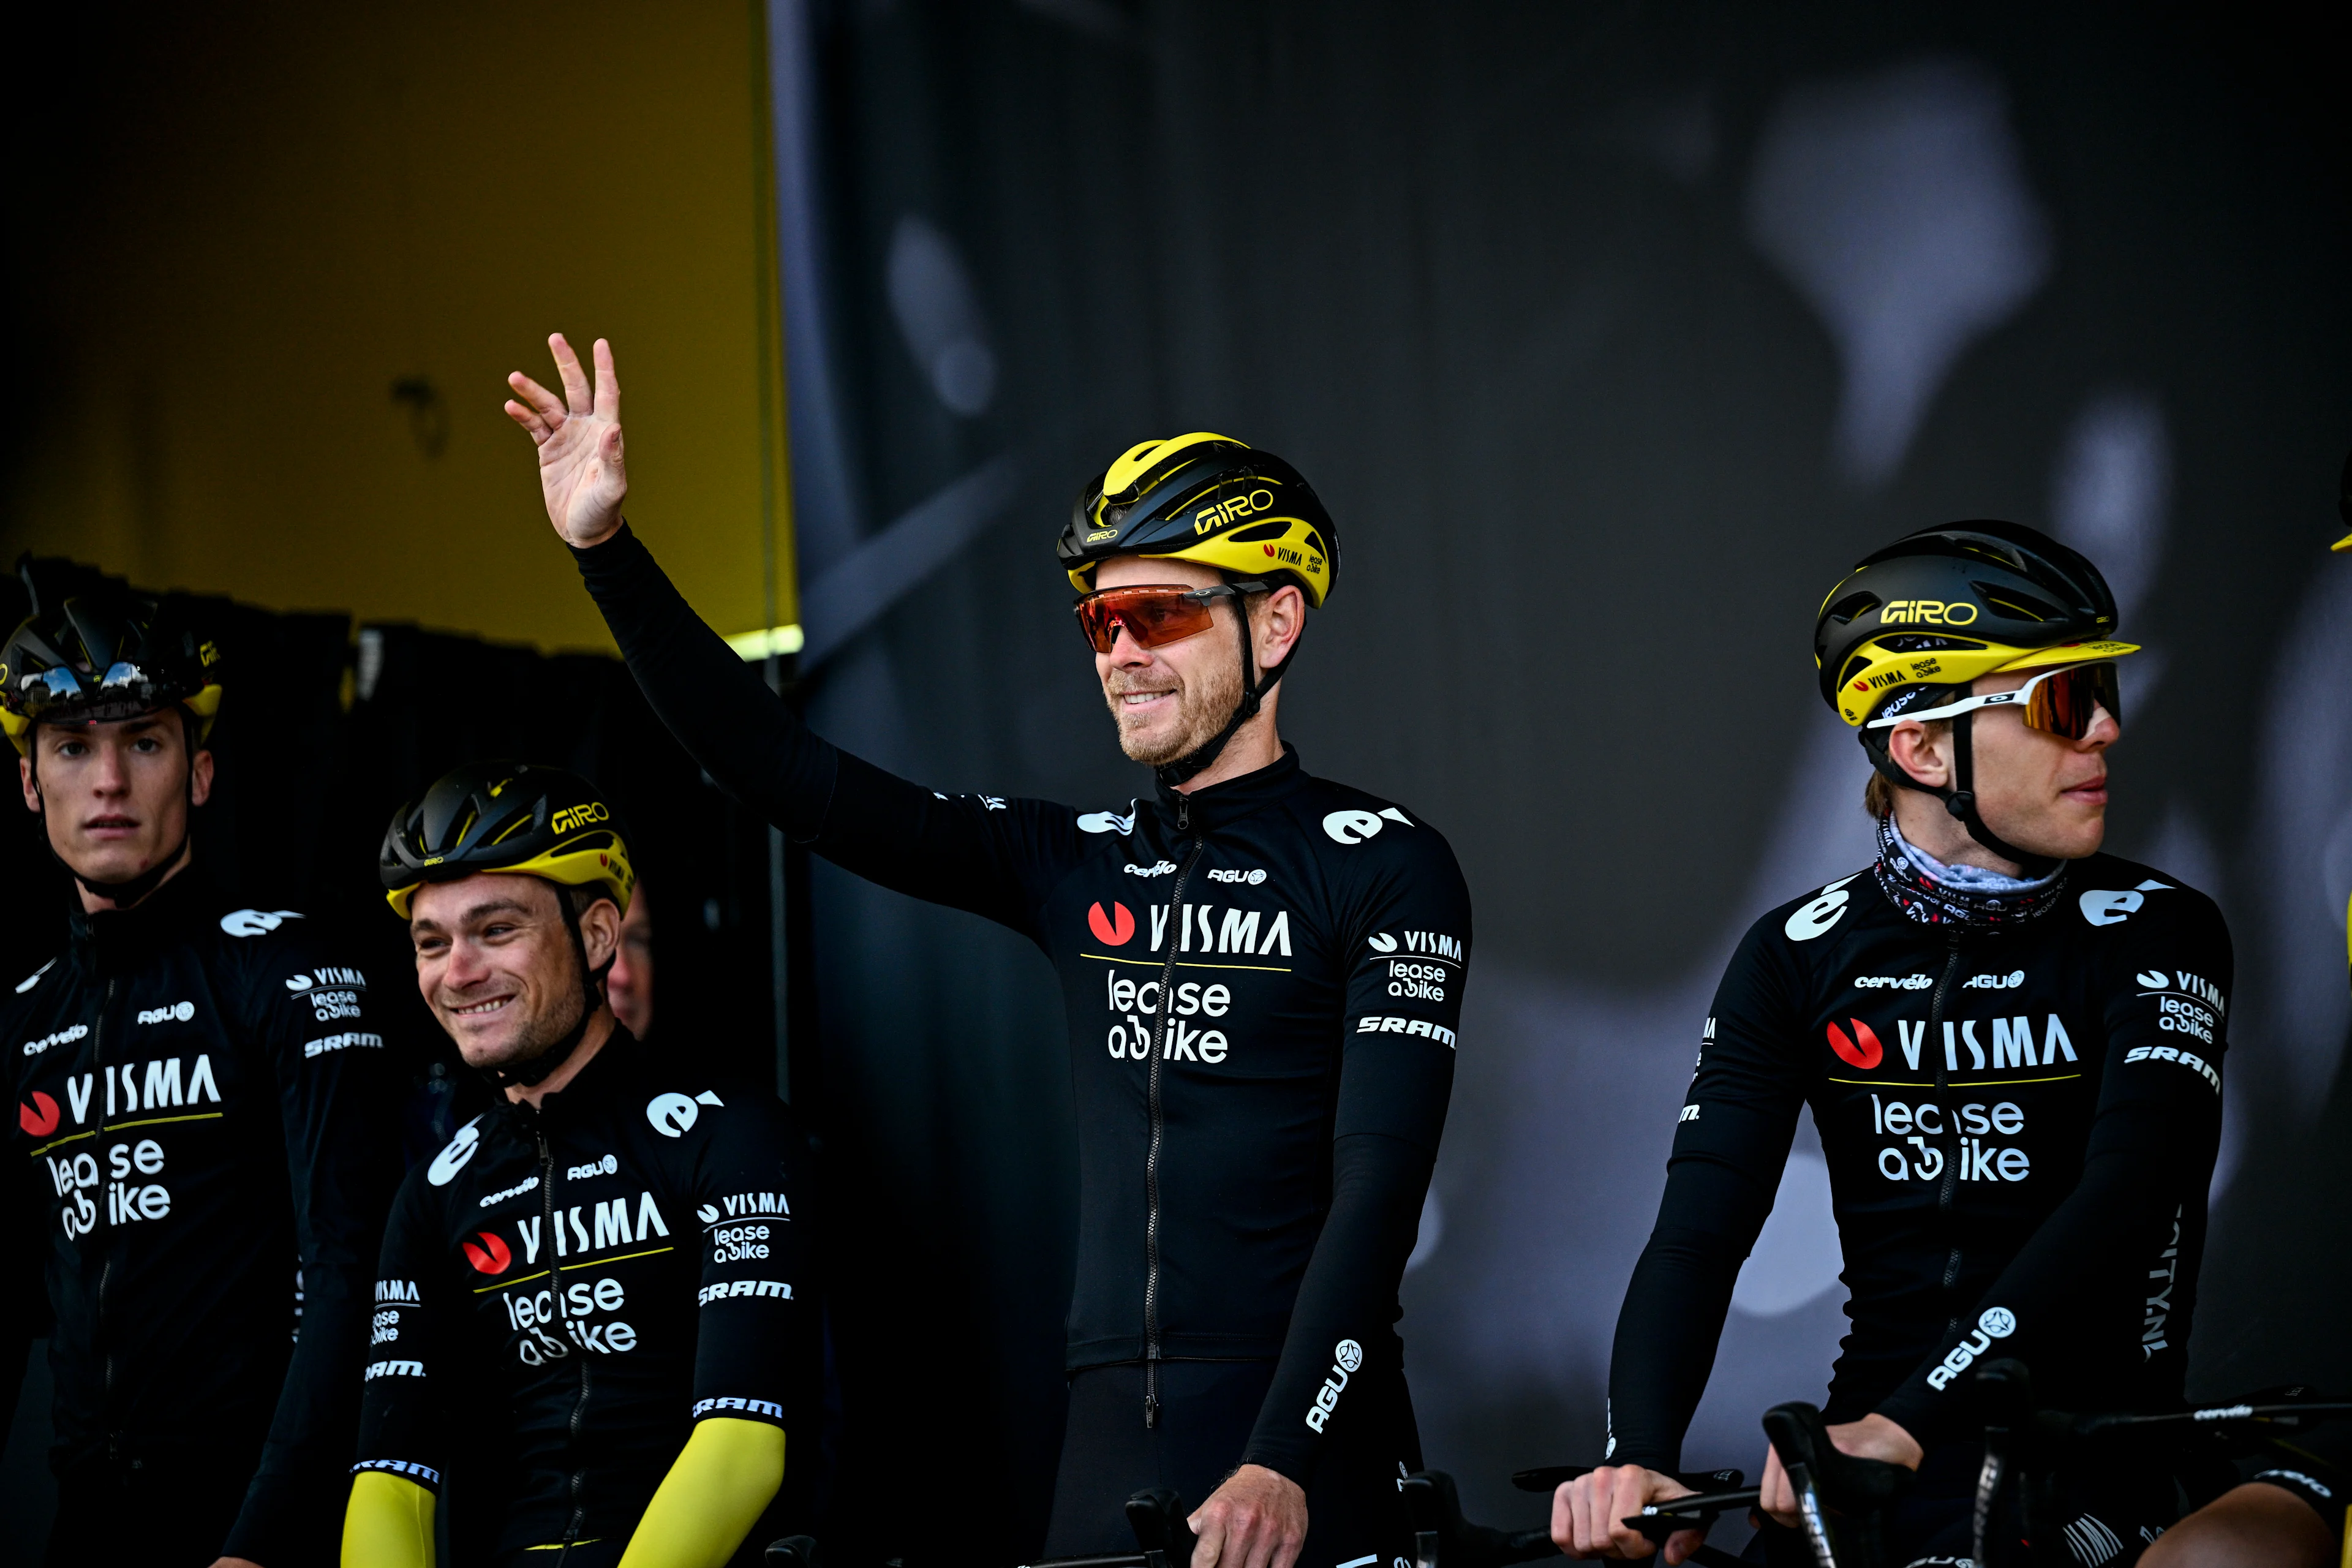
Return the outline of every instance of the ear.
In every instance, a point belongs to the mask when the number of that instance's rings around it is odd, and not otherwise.
[[[1295,584],[1286,583],[1267,595],[1264,605],[1252,619],[1256,659],[1261,670],[1272,668],[1288,656],[1303,629],[1306,609],[1303,595]]]
[[[19,758],[20,779],[25,805],[27,810],[37,815],[42,811],[42,802],[37,779],[33,755],[27,754]]]
[[[1923,723],[1906,720],[1893,726],[1888,742],[1888,753],[1895,763],[1918,783],[1937,790],[1951,783],[1950,732],[1947,731],[1931,737]]]
[[[199,749],[194,752],[191,762],[189,792],[192,804],[197,806],[206,805],[216,775],[214,754],[207,749]]]
[[[620,910],[609,898],[602,898],[593,903],[578,916],[582,940],[590,970],[594,972],[611,963],[618,953],[620,929],[623,918]]]

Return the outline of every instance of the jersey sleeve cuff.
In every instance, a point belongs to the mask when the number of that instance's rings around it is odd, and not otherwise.
[[[689,1416],[695,1423],[712,1418],[728,1418],[756,1421],[782,1427],[787,1425],[784,1405],[778,1401],[746,1395],[719,1395],[696,1399]]]

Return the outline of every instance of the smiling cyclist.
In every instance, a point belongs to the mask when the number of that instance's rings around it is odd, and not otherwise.
[[[1445,1110],[1470,934],[1470,901],[1449,847],[1430,825],[1385,800],[1307,774],[1276,731],[1279,688],[1310,610],[1328,600],[1339,563],[1336,530],[1312,489],[1281,458],[1212,433],[1138,444],[1084,488],[1055,551],[1124,751],[1157,772],[1153,796],[1090,814],[1045,801],[941,794],[885,773],[815,737],[688,607],[626,524],[617,388],[608,345],[596,343],[594,384],[557,335],[562,398],[517,374],[508,411],[536,441],[548,510],[647,698],[687,747],[724,785],[814,851],[886,887],[999,921],[1039,944],[1062,979],[1077,1110],[1080,1177],[1076,1278],[1067,1322],[1068,1419],[1045,1552],[1055,1557],[1133,1550],[1122,1504],[1139,1488],[1164,1485],[1197,1500],[1195,1568],[1411,1560],[1412,1539],[1396,1481],[1421,1461],[1393,1321]]]
[[[379,866],[389,903],[408,921],[420,993],[467,1062],[499,1087],[499,1100],[404,1183],[384,1234],[361,1433],[343,1537],[343,1568],[432,1568],[444,1480],[455,1510],[446,1525],[457,1561],[553,1568],[707,1568],[759,1555],[746,1542],[784,1481],[788,1429],[798,1429],[807,1468],[820,1355],[800,1138],[775,1097],[640,1046],[616,1020],[604,993],[635,875],[614,810],[588,782],[561,770],[491,761],[452,771],[393,819]]]
[[[2042,1404],[2081,1410],[2178,1405],[2219,1130],[2231,945],[2214,903],[2164,872],[2102,854],[2110,748],[2121,733],[2115,602],[2092,563],[2032,529],[1973,521],[1919,531],[1867,557],[1824,598],[1814,634],[1820,694],[1860,738],[1874,769],[1865,800],[1880,840],[1874,864],[1769,912],[1748,931],[1717,991],[1677,1128],[1658,1219],[1629,1286],[1616,1331],[1610,1385],[1611,1464],[1559,1489],[1552,1535],[1576,1557],[1646,1557],[1652,1546],[1619,1521],[1674,1494],[1684,1435],[1705,1387],[1737,1276],[1771,1207],[1800,1112],[1811,1108],[1829,1165],[1851,1320],[1824,1412],[1841,1450],[1918,1468],[1921,1479],[1894,1523],[1897,1561],[1965,1556],[1981,1442],[1971,1441],[1967,1373],[1978,1357],[2019,1356],[2033,1369]],[[2173,1516],[2169,1480],[2128,1473],[2073,1478],[2062,1516],[2084,1563],[2127,1563]],[[1762,1506],[1784,1526],[1797,1519],[1789,1480],[1768,1453]],[[1681,1563],[1701,1536],[1685,1531],[1667,1542],[1666,1561]]]

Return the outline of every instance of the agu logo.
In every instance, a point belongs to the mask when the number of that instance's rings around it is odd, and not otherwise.
[[[1136,922],[1132,913],[1123,903],[1113,901],[1108,913],[1101,902],[1091,904],[1087,915],[1088,927],[1093,935],[1107,945],[1120,946],[1131,941],[1136,931]]]
[[[1859,1069],[1869,1070],[1877,1067],[1884,1058],[1883,1046],[1870,1026],[1858,1018],[1849,1020],[1853,1029],[1853,1037],[1832,1021],[1827,1027],[1827,1039],[1832,1049],[1840,1059]]]
[[[52,1097],[44,1092],[34,1091],[29,1104],[19,1104],[19,1124],[26,1133],[37,1138],[46,1137],[56,1131],[61,1120],[59,1108]]]
[[[499,1275],[510,1267],[512,1260],[511,1251],[506,1243],[492,1231],[477,1232],[477,1238],[461,1244],[463,1253],[473,1268],[485,1275]]]

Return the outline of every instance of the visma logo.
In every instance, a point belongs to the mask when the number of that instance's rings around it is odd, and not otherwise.
[[[2025,973],[2021,968],[2004,975],[1983,974],[1972,975],[1962,985],[1962,989],[1978,989],[1995,990],[2017,988],[2023,984]]]
[[[1136,931],[1136,922],[1132,912],[1122,903],[1113,901],[1108,913],[1100,902],[1091,904],[1087,915],[1088,928],[1097,939],[1109,946],[1122,946],[1133,939]]]
[[[1834,1053],[1844,1062],[1862,1070],[1874,1069],[1885,1059],[1882,1043],[1869,1026],[1857,1018],[1850,1019],[1853,1029],[1853,1037],[1833,1022],[1827,1026],[1828,1043]]]
[[[492,1231],[477,1232],[477,1238],[461,1244],[463,1253],[473,1268],[485,1275],[495,1275],[502,1273],[512,1265],[512,1253],[508,1245]]]

